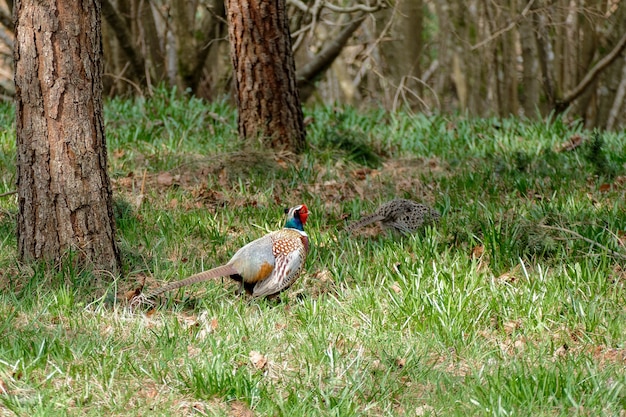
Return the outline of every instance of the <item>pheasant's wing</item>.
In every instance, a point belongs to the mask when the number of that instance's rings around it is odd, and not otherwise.
[[[390,228],[400,232],[406,235],[410,235],[414,230],[405,222],[401,220],[395,220],[397,221],[387,223],[383,223],[384,227],[388,229]]]
[[[267,296],[278,293],[286,289],[295,281],[303,267],[305,258],[299,250],[296,250],[284,255],[277,256],[274,270],[269,277],[255,285],[253,291],[253,296],[258,297]]]

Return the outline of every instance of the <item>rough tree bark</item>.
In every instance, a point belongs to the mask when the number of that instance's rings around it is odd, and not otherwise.
[[[99,1],[68,2],[60,0],[17,0],[15,5],[16,27],[15,60],[17,152],[18,216],[18,248],[20,260],[33,260],[60,261],[68,250],[73,250],[81,263],[115,273],[121,270],[120,256],[114,240],[115,230],[112,205],[112,195],[108,174],[101,94],[102,82],[101,10]]]
[[[295,68],[285,4],[285,0],[226,0],[231,56],[233,66],[238,110],[238,124],[240,137],[248,140],[262,137],[267,144],[275,149],[284,149],[296,152],[302,151],[305,145],[305,134],[302,109],[296,82]]]

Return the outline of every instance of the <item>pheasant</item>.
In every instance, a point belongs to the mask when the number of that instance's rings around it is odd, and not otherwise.
[[[303,227],[307,220],[309,213],[306,205],[302,204],[285,210],[287,217],[285,225],[283,229],[271,232],[262,237],[251,242],[240,248],[226,264],[191,276],[183,280],[171,283],[155,290],[148,294],[147,299],[152,298],[165,292],[195,283],[207,281],[215,278],[227,276],[240,283],[240,287],[237,293],[245,292],[254,297],[259,297],[275,295],[289,288],[295,281],[302,271],[309,248],[309,239]]]
[[[410,234],[418,230],[423,226],[440,218],[440,214],[432,208],[422,204],[417,203],[411,200],[403,199],[395,199],[381,205],[373,214],[365,216],[359,220],[351,223],[346,228],[347,232],[352,232],[357,229],[378,221],[380,221],[384,229],[392,229],[400,232],[404,234]]]

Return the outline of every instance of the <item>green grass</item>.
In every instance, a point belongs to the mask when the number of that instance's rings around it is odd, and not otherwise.
[[[624,133],[594,133],[556,119],[540,122],[412,116],[382,112],[360,113],[350,108],[309,108],[308,151],[300,157],[273,154],[255,144],[245,146],[238,140],[234,111],[226,104],[179,98],[171,91],[159,91],[148,100],[112,100],[106,106],[107,138],[119,244],[124,257],[125,276],[112,282],[95,278],[89,270],[76,270],[70,253],[57,271],[18,263],[15,230],[17,208],[15,196],[0,197],[0,416],[215,415],[337,416],[429,415],[434,416],[623,416],[626,412],[626,263],[623,259],[626,227],[626,137]],[[238,298],[229,280],[199,284],[170,293],[155,312],[129,308],[124,294],[144,284],[151,288],[227,261],[238,247],[282,225],[282,208],[305,202],[312,212],[306,227],[313,244],[303,275],[278,303]],[[411,198],[435,206],[443,215],[440,223],[408,238],[378,233],[374,227],[350,237],[342,230],[346,218],[356,218],[392,197]],[[15,188],[15,133],[9,128],[0,132],[0,195]],[[577,150],[561,151],[559,146],[575,134],[587,139]],[[11,127],[12,107],[1,105],[0,122]],[[575,231],[597,245],[554,227]]]

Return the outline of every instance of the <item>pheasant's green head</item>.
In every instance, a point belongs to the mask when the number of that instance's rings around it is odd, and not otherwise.
[[[285,212],[287,216],[285,228],[291,228],[300,230],[304,231],[303,227],[307,220],[309,214],[308,209],[306,205],[302,204],[291,208],[286,208]]]

